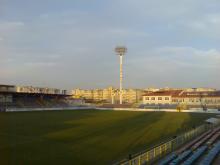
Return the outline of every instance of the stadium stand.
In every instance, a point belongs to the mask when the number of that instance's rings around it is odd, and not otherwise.
[[[218,143],[214,144],[214,146],[208,153],[202,161],[201,161],[201,157],[204,155],[209,148],[207,147],[212,147],[212,145],[220,136],[220,127],[216,127],[216,128],[207,131],[192,141],[188,143],[176,151],[167,156],[158,163],[158,165],[174,165],[178,164],[187,165],[192,165],[196,163],[201,162],[201,165],[211,164],[212,162],[215,158],[220,152],[220,140]]]
[[[131,108],[132,106],[132,104],[104,104],[99,107],[101,108]]]
[[[213,133],[209,134],[205,137],[192,146],[192,149],[195,150],[198,148],[210,138],[213,134],[211,134]]]
[[[210,130],[206,132],[201,135],[192,141],[188,143],[182,147],[178,150],[177,149],[176,154],[179,154],[190,148],[196,143],[198,142],[206,136],[212,131]]]
[[[191,149],[195,150],[196,149],[204,143],[211,137],[215,134],[216,134],[216,133],[220,128],[220,127],[215,128],[213,131],[212,131],[206,136],[191,147],[193,148]]]
[[[142,155],[138,157],[134,158],[129,162],[128,160],[125,164],[138,164],[135,162],[139,162],[139,164],[145,164],[150,163],[148,164],[163,165],[190,165],[199,164],[203,158],[210,150],[213,146],[212,145],[220,136],[220,126],[219,122],[209,123],[205,122],[204,126],[198,128],[203,128],[202,132],[194,134],[196,135],[194,139],[188,138],[188,134],[183,134],[183,138],[179,138],[175,137],[172,139],[176,139],[178,140],[173,140],[168,143],[165,143],[166,145],[161,146],[159,147],[155,147],[154,150],[150,150]],[[216,154],[216,158],[213,165],[219,165],[220,163],[220,155],[217,157],[218,154]],[[167,145],[167,144],[172,147],[166,152],[164,154],[162,149]],[[157,151],[162,154],[155,159],[155,157],[151,158],[153,154],[151,153],[157,153]],[[190,139],[190,142],[184,143],[182,143],[182,139],[186,139],[188,142]],[[150,162],[149,160],[147,163],[145,159],[141,160],[142,156],[144,158],[146,157],[148,161],[149,159],[150,157]],[[219,120],[220,115],[216,115],[216,119]],[[175,145],[180,141],[179,145]],[[220,153],[220,151],[217,152]]]
[[[205,144],[210,145],[212,145],[220,136],[220,132],[218,132]]]
[[[76,106],[76,99],[73,99],[70,94],[69,96],[66,91],[67,90],[61,90],[57,89],[49,88],[27,87],[22,87],[7,85],[0,85],[0,111],[4,111],[13,109],[30,108],[60,108],[71,107]]]
[[[201,161],[199,165],[210,165],[216,157],[220,152],[220,142],[219,140],[209,152],[208,155],[206,155],[204,159]]]
[[[169,164],[171,165],[175,165],[179,164],[187,158],[192,152],[191,150],[187,150],[182,153],[175,159]]]
[[[191,155],[185,162],[184,161],[182,165],[192,165],[202,154],[206,151],[208,147],[207,146],[203,146],[199,148],[192,154],[194,155]]]
[[[160,161],[158,165],[167,165],[178,156],[174,153],[172,153],[169,155],[164,159]]]

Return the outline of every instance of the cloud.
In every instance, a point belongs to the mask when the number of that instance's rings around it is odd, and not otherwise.
[[[181,21],[180,25],[185,27],[187,32],[190,34],[193,34],[200,37],[205,37],[219,39],[220,31],[219,33],[220,23],[220,14],[219,12],[217,13],[208,13],[202,14],[203,16],[197,18],[185,20],[186,21]]]
[[[4,39],[0,43],[0,53],[1,59],[5,59],[1,66],[5,70],[20,71],[10,77],[16,81],[19,77],[26,78],[26,82],[35,83],[41,79],[55,85],[66,84],[70,89],[75,86],[88,88],[97,87],[101,84],[112,85],[118,85],[118,59],[115,55],[114,51],[114,47],[119,44],[125,45],[129,48],[125,60],[125,70],[126,86],[130,86],[143,87],[154,84],[163,86],[191,84],[179,75],[187,75],[193,84],[203,84],[198,79],[212,79],[214,82],[205,82],[211,86],[220,82],[214,79],[219,69],[219,35],[220,5],[218,1],[214,0],[207,1],[203,0],[185,0],[181,1],[171,0],[166,1],[162,0],[149,1],[143,0],[115,0],[102,2],[95,0],[88,5],[88,1],[46,1],[40,0],[35,2],[31,2],[28,9],[23,1],[12,3],[9,2],[5,3],[7,10],[0,19],[0,36]],[[56,80],[58,75],[63,78],[57,82]],[[54,74],[54,67],[56,67],[56,74]],[[72,77],[68,76],[70,72]],[[10,61],[6,59],[14,59]]]
[[[162,87],[166,86],[181,87],[186,87],[207,86],[214,87],[218,88],[218,83],[220,83],[218,76],[220,68],[220,51],[213,49],[204,50],[191,47],[170,47],[161,47],[149,50],[145,52],[146,56],[145,57],[137,58],[134,60],[129,60],[125,67],[125,77],[127,85],[132,86],[132,84],[137,84],[137,86],[155,86]]]
[[[159,58],[165,59],[169,59],[170,61],[174,61],[178,63],[179,64],[183,64],[189,66],[206,68],[209,67],[220,68],[219,63],[220,65],[220,53],[218,50],[214,49],[204,50],[198,49],[191,47],[162,47],[155,50],[155,55],[159,55]]]
[[[12,58],[1,58],[0,62],[1,64],[5,64],[13,62],[15,60]]]
[[[2,21],[4,22],[0,21],[0,30],[4,30],[8,29],[9,30],[13,30],[17,28],[23,27],[25,25],[24,22],[18,21],[11,22],[9,21]]]
[[[57,65],[55,62],[29,62],[24,64],[27,65],[29,67],[53,67]]]
[[[0,40],[2,45],[0,45],[1,49],[4,45],[4,48],[5,50],[7,46],[9,50],[10,49],[13,47],[13,44],[10,44],[17,41],[18,40],[22,41],[22,38],[20,38],[19,33],[20,35],[22,31],[25,30],[25,26],[24,22],[18,21],[1,21],[0,19]]]

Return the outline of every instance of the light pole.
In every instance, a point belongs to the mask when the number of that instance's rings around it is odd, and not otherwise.
[[[121,104],[124,102],[122,101],[123,97],[123,57],[127,51],[127,48],[123,46],[117,46],[115,49],[115,53],[116,51],[117,55],[119,55],[120,59],[120,92],[119,90],[120,96],[120,104]]]

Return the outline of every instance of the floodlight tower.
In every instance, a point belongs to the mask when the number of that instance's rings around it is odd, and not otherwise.
[[[116,51],[117,55],[119,55],[120,59],[120,93],[119,91],[120,95],[120,104],[122,104],[123,100],[122,102],[123,96],[123,90],[122,92],[123,86],[123,57],[127,51],[127,48],[123,46],[118,46],[115,48],[115,53]]]

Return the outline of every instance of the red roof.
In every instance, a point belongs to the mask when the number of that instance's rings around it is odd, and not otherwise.
[[[216,91],[212,92],[208,91],[209,92],[189,92],[181,90],[171,90],[169,91],[160,91],[148,93],[147,93],[142,96],[170,96],[174,97],[187,98],[187,97],[190,98],[197,97],[195,98],[201,97],[199,98],[204,97],[220,97],[220,91]]]
[[[169,96],[178,95],[183,91],[181,90],[171,90],[169,91],[160,91],[148,93],[143,95],[144,96]]]
[[[182,95],[175,95],[172,97],[183,97],[181,98],[186,97],[191,98],[195,97],[193,98],[197,97],[196,98],[200,97],[198,98],[205,97],[220,97],[220,91],[216,91],[212,92],[208,91],[210,92],[184,92],[180,94]]]

